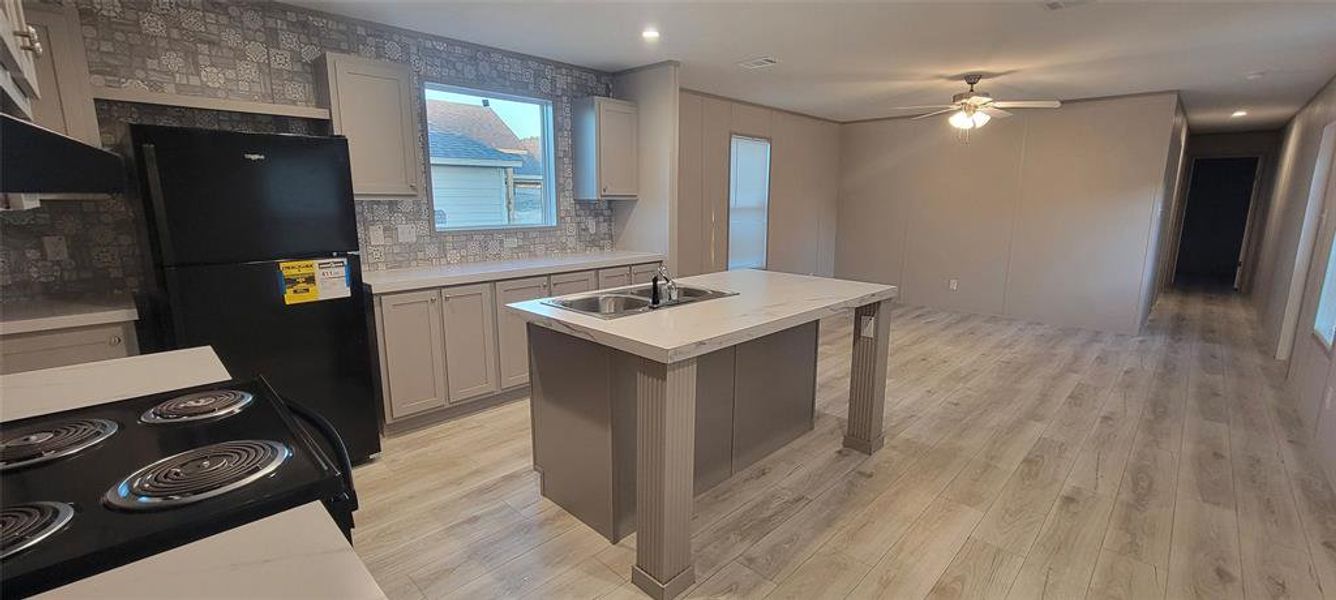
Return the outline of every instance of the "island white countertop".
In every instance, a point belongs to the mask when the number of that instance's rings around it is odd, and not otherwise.
[[[756,270],[741,270],[686,277],[675,280],[680,284],[734,292],[738,295],[665,308],[613,319],[603,319],[543,304],[541,299],[506,305],[525,319],[541,326],[663,363],[680,361],[836,314],[846,309],[894,298],[898,292],[897,286]]]
[[[45,592],[42,598],[385,598],[383,593],[321,503],[309,503]],[[210,346],[186,349],[5,375],[0,375],[0,420],[9,421],[231,379],[230,375]]]
[[[378,294],[537,276],[558,273],[624,266],[662,261],[666,258],[662,254],[630,251],[610,251],[596,253],[557,255],[500,261],[493,261],[363,272],[363,282],[371,288],[372,293]]]
[[[38,299],[19,302],[7,302],[0,305],[0,335],[5,335],[135,321],[139,316],[129,296],[109,296],[103,297],[89,296],[84,297]]]

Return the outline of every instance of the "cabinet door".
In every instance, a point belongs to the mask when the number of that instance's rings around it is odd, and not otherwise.
[[[494,315],[495,306],[491,283],[445,288],[442,292],[444,300],[444,319],[446,362],[450,403],[457,403],[491,394],[499,390],[495,342],[496,334]]]
[[[601,101],[597,103],[598,119],[599,175],[601,196],[636,196],[638,192],[638,142],[637,138],[638,124],[637,110],[633,104],[610,101]]]
[[[552,296],[558,296],[590,291],[596,289],[596,274],[592,271],[582,271],[578,272],[558,274],[551,277],[551,288],[550,292]]]
[[[631,282],[635,284],[650,283],[659,266],[659,263],[650,263],[646,264],[634,265],[631,268]]]
[[[22,0],[0,0],[0,64],[10,75],[21,92],[29,98],[39,98],[39,90],[35,67],[35,57],[45,51],[45,42],[29,25],[26,18]]]
[[[54,6],[36,5],[26,13],[29,24],[36,30],[44,49],[43,53],[36,57],[36,72],[42,96],[32,103],[33,121],[47,128],[96,146],[102,146],[97,122],[77,9],[72,6]]]
[[[352,56],[327,53],[328,98],[335,133],[346,136],[348,141],[354,192],[358,196],[414,196],[418,195],[421,172],[418,148],[419,137],[411,71],[402,65]]]
[[[618,267],[614,268],[602,269],[598,271],[598,289],[604,289],[629,285],[631,282],[631,275],[629,267]]]
[[[37,370],[124,357],[136,354],[133,324],[108,324],[94,326],[17,334],[0,338],[0,374]]]
[[[528,347],[525,321],[504,306],[508,304],[546,297],[548,293],[548,277],[537,277],[525,279],[496,282],[496,295],[497,333],[499,353],[500,386],[505,389],[527,384],[529,375]]]
[[[447,402],[447,385],[445,367],[445,342],[439,291],[433,290],[384,295],[380,297],[380,332],[383,351],[383,369],[388,391],[388,408],[391,418],[400,418],[424,411],[445,406]]]

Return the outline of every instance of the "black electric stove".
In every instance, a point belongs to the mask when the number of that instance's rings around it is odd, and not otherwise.
[[[317,414],[282,400],[262,378],[201,386],[0,424],[0,585],[0,594],[7,598],[35,594],[312,501],[322,500],[346,535],[350,533],[355,502],[347,454],[332,427]]]

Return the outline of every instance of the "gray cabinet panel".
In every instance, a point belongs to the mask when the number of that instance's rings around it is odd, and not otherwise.
[[[602,269],[598,271],[598,289],[604,289],[623,286],[630,285],[631,281],[631,275],[629,267],[618,267],[612,268]]]
[[[733,431],[733,471],[737,472],[812,429],[816,378],[817,322],[811,322],[736,346],[736,372]]]
[[[551,276],[551,296],[557,296],[591,291],[596,288],[596,275],[594,271],[582,271],[580,272],[564,273]]]
[[[400,418],[431,409],[445,407],[448,395],[444,356],[446,350],[439,290],[382,295],[379,299],[380,313],[380,331],[388,413],[391,418]]]
[[[572,107],[573,121],[574,178],[576,198],[582,200],[606,198],[633,198],[638,195],[638,110],[634,103],[603,97],[578,98]]]
[[[529,381],[529,373],[528,348],[525,321],[506,308],[507,304],[545,297],[548,295],[548,277],[535,277],[525,279],[502,281],[496,283],[496,305],[500,384],[503,389],[521,386]]]
[[[0,374],[43,369],[124,357],[136,354],[133,323],[120,323],[9,335],[0,339]]]
[[[487,395],[500,390],[495,345],[496,332],[494,316],[495,306],[491,283],[447,288],[442,290],[447,374],[450,404],[457,403]]]
[[[322,86],[319,91],[330,108],[335,133],[347,136],[354,192],[358,196],[417,196],[421,172],[418,143],[419,136],[413,76],[410,70],[402,65],[343,54],[325,53],[325,78],[317,78]]]
[[[661,263],[649,263],[645,264],[633,265],[631,268],[631,284],[650,283],[660,264]]]

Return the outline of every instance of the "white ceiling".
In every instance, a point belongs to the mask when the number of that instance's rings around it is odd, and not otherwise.
[[[664,60],[680,60],[683,87],[842,121],[914,114],[891,107],[941,103],[963,88],[958,76],[973,71],[998,74],[978,87],[1001,99],[1057,98],[1067,100],[1179,89],[1195,131],[1258,129],[1280,126],[1336,73],[1336,2],[1305,3],[1121,2],[1102,1],[1049,11],[1039,1],[971,3],[729,2],[456,2],[421,0],[289,0],[298,5],[613,72]],[[779,65],[754,72],[739,68],[736,62],[765,55],[779,59]],[[640,32],[650,24],[663,34],[657,43],[645,43]],[[1247,117],[1230,119],[1236,109],[1248,110]]]

